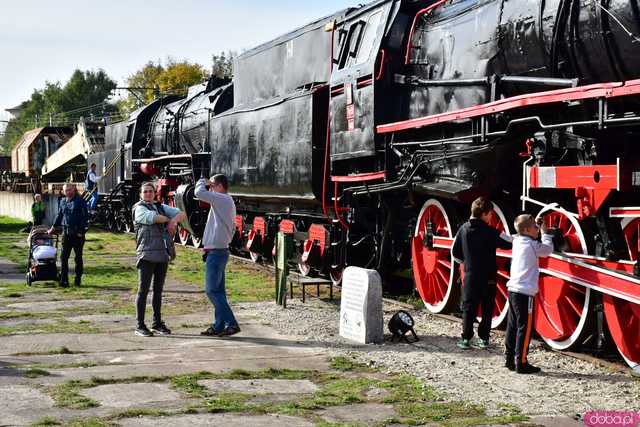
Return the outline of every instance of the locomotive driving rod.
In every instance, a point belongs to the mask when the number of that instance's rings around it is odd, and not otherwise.
[[[606,259],[593,256],[572,253],[566,254],[553,253],[548,258],[540,258],[540,272],[557,277],[563,280],[613,296],[640,305],[640,278],[631,275],[635,262],[627,261],[607,261]],[[433,247],[450,250],[453,244],[453,238],[433,236]],[[503,250],[497,249],[497,256],[505,258],[511,258],[511,250]]]

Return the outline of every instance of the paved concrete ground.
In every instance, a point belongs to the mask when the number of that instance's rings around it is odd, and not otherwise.
[[[211,311],[202,292],[195,285],[171,283],[167,292],[177,292],[201,303],[195,312],[166,316],[166,322],[173,330],[173,335],[144,338],[133,335],[134,320],[131,313],[122,313],[123,307],[105,313],[104,308],[118,301],[103,293],[86,298],[71,297],[43,287],[43,292],[26,292],[19,297],[0,298],[1,327],[14,328],[0,336],[0,426],[24,426],[36,423],[48,424],[147,426],[270,426],[357,425],[377,426],[412,422],[437,423],[441,421],[454,425],[457,418],[469,425],[507,423],[518,413],[512,407],[498,416],[485,417],[483,410],[460,402],[447,402],[430,386],[421,385],[410,378],[392,377],[360,367],[339,368],[329,363],[334,355],[326,348],[300,342],[280,333],[244,312],[241,305],[234,307],[243,332],[229,338],[209,338],[198,335],[210,319]],[[123,299],[132,305],[134,297],[129,291],[114,290]],[[557,425],[557,419],[540,420],[538,424]],[[73,330],[65,332],[47,329],[57,325]],[[1,267],[16,275],[17,268],[8,264]]]
[[[21,271],[17,268],[15,264],[5,258],[0,257],[0,276],[3,282],[14,283],[21,283],[25,281],[25,273]]]

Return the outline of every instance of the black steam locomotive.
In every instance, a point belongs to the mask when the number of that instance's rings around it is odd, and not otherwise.
[[[103,218],[113,229],[131,228],[130,210],[143,180],[157,180],[159,199],[182,207],[189,215],[179,234],[181,242],[199,245],[208,208],[193,197],[193,181],[215,172],[229,175],[238,210],[233,250],[249,254],[255,260],[271,257],[277,231],[293,234],[297,249],[296,261],[302,274],[324,274],[339,283],[344,266],[355,265],[379,270],[393,287],[392,272],[412,268],[417,289],[430,312],[450,310],[457,301],[459,270],[449,253],[451,241],[473,198],[488,194],[495,202],[494,226],[510,233],[513,216],[522,209],[539,210],[556,234],[559,264],[543,266],[536,331],[555,349],[604,339],[606,325],[624,357],[635,367],[640,360],[640,337],[624,332],[623,324],[640,326],[640,284],[633,284],[638,243],[640,169],[634,145],[640,134],[640,66],[640,8],[637,0],[443,0],[437,1],[381,0],[322,18],[240,55],[235,61],[233,82],[214,78],[189,90],[187,97],[163,97],[131,114],[128,120],[106,127],[105,150],[90,157],[105,178],[99,183]],[[505,320],[509,255],[500,254],[494,327]],[[605,278],[588,280],[594,268],[624,277],[626,293],[609,289]]]

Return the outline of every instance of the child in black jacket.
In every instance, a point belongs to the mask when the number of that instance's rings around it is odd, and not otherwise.
[[[493,203],[485,197],[480,197],[471,204],[471,217],[457,232],[452,249],[452,256],[458,263],[463,263],[464,273],[462,296],[463,326],[462,337],[458,344],[460,348],[466,349],[470,348],[470,341],[473,336],[473,324],[479,305],[482,309],[482,317],[478,329],[479,340],[477,345],[481,348],[488,347],[496,293],[496,275],[497,271],[496,256],[496,248],[511,249],[510,237],[489,225],[493,208]]]

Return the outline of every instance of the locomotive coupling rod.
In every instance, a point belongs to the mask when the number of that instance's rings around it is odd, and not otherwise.
[[[572,79],[556,78],[544,78],[521,76],[500,76],[499,78],[501,82],[517,83],[539,85],[547,86],[574,87],[578,85],[579,80],[576,78]]]
[[[132,159],[131,162],[134,163],[148,163],[167,160],[185,159],[189,159],[193,156],[190,154],[180,154],[176,155],[166,155],[158,157],[153,158],[139,159]]]
[[[394,82],[401,84],[408,84],[424,86],[480,86],[489,84],[489,78],[460,79],[450,79],[434,80],[422,79],[416,76],[410,76],[399,74],[394,74]]]

